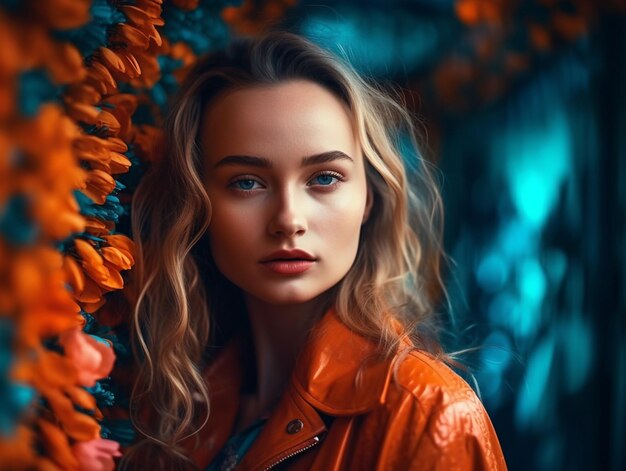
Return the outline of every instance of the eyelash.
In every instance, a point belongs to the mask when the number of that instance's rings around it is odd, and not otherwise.
[[[345,177],[339,173],[332,171],[321,171],[311,177],[307,183],[307,186],[312,186],[316,187],[321,191],[331,191],[335,188],[337,184],[344,181]],[[237,178],[230,182],[228,186],[231,187],[234,191],[245,194],[249,194],[259,188],[249,188],[251,189],[238,188],[236,185],[241,182],[249,182],[260,183],[256,177],[251,177],[243,176]],[[309,184],[312,180],[324,176],[329,176],[338,180],[328,185],[313,185]]]

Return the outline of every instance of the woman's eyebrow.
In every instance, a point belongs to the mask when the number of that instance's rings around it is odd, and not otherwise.
[[[325,152],[303,158],[301,166],[307,166],[339,160],[348,160],[353,162],[353,159],[342,151],[338,151],[333,151]]]
[[[263,168],[272,168],[273,166],[271,160],[261,157],[245,155],[230,155],[221,159],[215,164],[213,168],[216,168],[224,166],[233,166],[237,165],[244,166],[249,166]],[[310,166],[322,163],[326,163],[337,160],[348,160],[353,162],[353,159],[344,152],[335,150],[304,157],[301,164],[302,167]]]

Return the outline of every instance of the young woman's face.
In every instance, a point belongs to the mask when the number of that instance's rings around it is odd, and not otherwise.
[[[356,257],[361,227],[366,217],[369,200],[363,159],[355,136],[347,107],[328,90],[310,81],[299,80],[268,86],[258,86],[227,92],[213,101],[204,113],[202,131],[202,146],[207,165],[207,187],[213,210],[209,231],[212,254],[219,270],[249,296],[271,304],[297,304],[312,300],[339,282],[349,270]]]

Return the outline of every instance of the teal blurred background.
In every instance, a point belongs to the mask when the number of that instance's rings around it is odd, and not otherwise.
[[[497,430],[510,470],[626,470],[626,301],[625,294],[626,134],[626,9],[623,2],[543,1],[516,2],[428,0],[299,2],[280,26],[298,32],[346,57],[362,74],[400,87],[409,107],[420,116],[443,188],[446,212],[445,246],[452,260],[447,275],[450,299],[444,340],[450,350],[469,348],[462,361],[472,369],[479,391]]]

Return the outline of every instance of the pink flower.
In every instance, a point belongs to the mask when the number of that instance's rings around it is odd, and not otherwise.
[[[64,332],[60,335],[59,342],[64,349],[66,355],[73,363],[77,370],[79,383],[84,386],[89,387],[94,386],[96,381],[109,375],[112,369],[115,359],[115,355],[112,348],[108,344],[97,340],[93,337],[84,333],[79,329]]]
[[[85,442],[78,442],[72,446],[72,450],[75,457],[79,463],[79,469],[82,471],[112,471],[115,467],[114,458],[122,456],[119,450],[119,443],[111,440],[101,439],[97,439]]]

